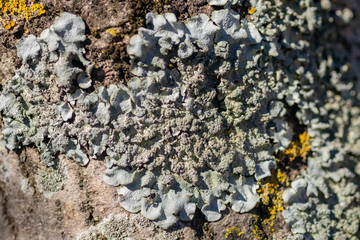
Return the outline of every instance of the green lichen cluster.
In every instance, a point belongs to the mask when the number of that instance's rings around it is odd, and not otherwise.
[[[245,233],[241,231],[241,229],[235,226],[234,227],[227,229],[225,236],[225,239],[236,239]]]
[[[147,28],[141,28],[131,39],[127,50],[131,58],[133,78],[125,85],[93,88],[89,75],[93,66],[83,57],[80,45],[85,39],[85,24],[77,17],[66,14],[38,38],[30,36],[18,43],[18,54],[23,60],[23,65],[12,80],[5,85],[0,96],[0,108],[4,117],[6,145],[10,150],[33,144],[38,148],[44,161],[50,164],[58,154],[65,154],[84,167],[90,158],[104,158],[107,169],[104,180],[107,184],[118,187],[119,203],[131,213],[139,212],[166,230],[179,221],[191,221],[199,208],[207,221],[218,221],[228,206],[240,213],[251,211],[260,200],[254,234],[259,240],[269,237],[281,212],[294,236],[300,238],[336,237],[359,239],[359,171],[355,167],[359,161],[360,137],[359,74],[351,69],[359,68],[355,61],[350,69],[346,56],[351,54],[335,33],[333,12],[326,10],[316,2],[305,0],[296,3],[278,0],[251,2],[256,11],[245,19],[229,8],[216,11],[209,17],[205,15],[195,16],[184,23],[177,20],[174,14],[156,15],[152,13],[147,14]],[[308,165],[282,194],[284,175],[269,170],[282,168],[273,156],[280,151],[285,151],[284,159],[291,163],[301,159]],[[299,135],[299,139],[294,141],[293,135],[300,132],[293,125],[295,119],[308,130],[308,134]],[[211,0],[218,4],[227,0]],[[284,210],[283,202],[289,205]]]

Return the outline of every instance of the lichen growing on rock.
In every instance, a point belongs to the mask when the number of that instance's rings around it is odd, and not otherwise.
[[[146,234],[146,239],[162,240],[177,239],[184,239],[184,237],[181,233],[176,231],[172,232],[168,232],[161,229],[155,230],[153,225],[150,220],[145,219],[141,216],[137,214],[130,215],[123,213],[118,214],[111,214],[102,220],[99,224],[91,227],[87,230],[78,234],[76,240],[96,240],[103,239],[110,240],[115,239],[142,239]]]
[[[35,177],[37,183],[42,192],[46,194],[50,194],[58,192],[62,190],[64,186],[64,184],[68,179],[68,177],[66,171],[66,167],[63,162],[59,162],[54,165],[55,166],[48,167],[47,168],[45,164],[40,166]]]
[[[24,19],[27,20],[34,17],[39,16],[40,16],[45,13],[45,10],[43,5],[39,4],[34,1],[22,0],[0,0],[0,20],[3,24],[4,28],[8,30],[15,26],[15,25],[20,19]]]
[[[254,238],[257,239],[267,239],[267,233],[271,234],[275,232],[275,220],[278,214],[284,210],[283,195],[283,188],[288,186],[288,181],[285,174],[279,169],[274,169],[272,172],[272,176],[264,179],[259,182],[260,188],[257,190],[259,194],[260,200],[257,209],[257,213],[254,215],[255,223],[253,230]]]
[[[237,239],[237,237],[239,237],[245,233],[243,232],[242,232],[240,228],[234,226],[234,227],[227,229],[225,236],[225,239]]]
[[[106,218],[99,224],[95,227],[93,227],[87,231],[79,234],[76,240],[87,240],[108,239],[126,239],[131,234],[136,231],[136,227],[134,223],[130,220],[127,214],[123,214],[113,215],[112,214]]]
[[[80,146],[77,139],[69,137],[65,126],[67,121],[73,118],[74,112],[72,107],[65,94],[71,91],[74,84],[80,89],[88,89],[91,85],[90,75],[92,66],[83,56],[84,50],[80,45],[85,39],[85,24],[81,19],[65,12],[61,17],[57,19],[52,27],[42,32],[40,39],[32,35],[17,42],[18,55],[23,61],[23,65],[12,80],[7,84],[1,97],[1,109],[6,110],[8,114],[3,119],[6,125],[2,132],[6,138],[6,147],[11,150],[24,145],[35,144],[41,154],[42,159],[48,164],[53,161],[54,153],[64,153],[82,165],[86,165],[89,160],[84,150]]]
[[[297,157],[299,157],[303,159],[307,159],[306,158],[309,153],[311,149],[310,141],[310,137],[308,133],[306,131],[298,136],[299,139],[295,140],[296,141],[291,141],[289,145],[285,151],[284,154],[288,157],[290,162],[294,161]]]
[[[325,201],[321,206],[311,205],[307,202],[338,195],[338,185],[327,181],[327,177],[346,185],[347,193],[344,199],[348,204],[358,201],[358,185],[353,180],[359,175],[350,170],[359,154],[352,149],[359,143],[360,131],[346,131],[346,126],[359,126],[355,74],[344,66],[345,59],[317,42],[317,31],[325,31],[327,11],[307,0],[298,2],[268,1],[251,1],[256,12],[244,19],[224,1],[210,1],[226,7],[213,12],[212,16],[200,15],[183,22],[177,21],[175,14],[156,15],[150,12],[146,18],[147,25],[131,38],[127,51],[131,58],[133,77],[128,83],[93,89],[90,77],[92,66],[84,57],[85,26],[81,19],[64,12],[50,29],[44,31],[39,38],[31,35],[17,43],[19,56],[24,62],[12,80],[5,84],[0,96],[0,106],[5,126],[3,130],[7,148],[15,149],[25,145],[35,144],[45,162],[51,165],[58,154],[64,154],[85,166],[91,158],[105,158],[106,170],[104,181],[113,186],[118,186],[119,201],[122,207],[131,212],[138,212],[166,230],[179,220],[190,221],[198,207],[209,222],[219,220],[227,205],[237,212],[246,212],[254,208],[259,201],[258,182],[271,175],[271,170],[276,168],[274,153],[287,149],[297,130],[289,120],[289,108],[296,111],[296,117],[300,123],[307,126],[313,154],[309,161],[309,169],[302,172],[302,177],[292,183],[295,193],[290,189],[284,193],[284,200],[291,205],[284,214],[294,234],[316,233],[307,229],[298,229],[298,221],[310,220],[313,208],[337,206],[336,211],[341,207]],[[343,224],[337,228],[348,230],[349,223],[339,211],[331,221],[342,220]],[[295,210],[297,201],[310,206],[309,214]],[[326,213],[318,212],[314,219],[329,219],[328,209]],[[358,229],[350,228],[354,237],[359,234]],[[356,211],[352,211],[352,220],[360,216]],[[283,206],[276,203],[275,213]],[[350,168],[337,164],[347,162]],[[232,1],[240,6],[244,1]],[[340,178],[349,173],[348,178]],[[321,196],[312,200],[311,196]],[[314,228],[322,226],[313,224]]]

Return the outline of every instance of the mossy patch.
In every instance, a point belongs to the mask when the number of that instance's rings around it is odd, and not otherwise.
[[[133,10],[133,12],[130,17],[130,25],[131,25],[130,29],[125,30],[131,35],[129,36],[131,36],[135,34],[140,27],[144,27],[145,25],[145,18],[147,13],[152,12],[157,13],[155,14],[160,14],[164,12],[164,5],[168,4],[168,0],[129,0],[130,5]]]

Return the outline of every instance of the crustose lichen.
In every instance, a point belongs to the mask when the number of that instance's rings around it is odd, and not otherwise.
[[[233,226],[232,228],[228,229],[227,230],[225,235],[225,239],[236,239],[236,237],[239,237],[245,233],[243,232],[242,232],[240,228]]]

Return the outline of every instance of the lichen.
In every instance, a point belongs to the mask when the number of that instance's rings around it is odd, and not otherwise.
[[[128,215],[124,214],[119,214],[115,215],[111,214],[95,227],[90,228],[88,231],[79,234],[76,240],[87,240],[110,239],[126,239],[131,234],[136,231],[136,226],[129,219]]]
[[[107,29],[106,32],[106,33],[110,33],[113,37],[117,37],[120,36],[121,31],[115,28],[109,28],[111,29]]]
[[[263,229],[267,227],[267,232],[273,233],[276,230],[274,225],[275,219],[279,213],[281,213],[284,209],[283,196],[283,188],[288,185],[288,181],[286,176],[279,168],[273,171],[272,176],[264,179],[259,183],[260,188],[256,191],[258,191],[261,202],[257,208],[258,213],[254,215],[256,223],[253,230],[254,235],[255,239],[268,239],[265,234]]]
[[[174,14],[157,15],[153,13],[146,14],[146,28],[140,28],[130,41],[127,51],[131,59],[131,71],[135,76],[127,83],[94,89],[91,77],[92,65],[84,57],[85,24],[76,16],[65,13],[38,38],[30,36],[18,42],[18,55],[24,63],[13,79],[5,84],[0,95],[0,106],[5,126],[3,132],[7,148],[12,149],[34,144],[40,152],[43,161],[52,165],[58,154],[64,154],[85,166],[90,159],[105,158],[106,169],[104,180],[107,184],[118,187],[119,204],[131,213],[139,212],[160,227],[168,229],[178,221],[191,221],[198,207],[208,221],[219,220],[227,206],[240,213],[252,210],[260,201],[267,216],[260,216],[254,230],[257,236],[262,235],[263,226],[271,226],[275,216],[283,210],[283,201],[290,206],[282,212],[295,237],[333,236],[335,231],[339,236],[359,237],[359,230],[355,225],[359,219],[358,209],[359,195],[358,173],[355,167],[358,162],[360,141],[359,99],[356,69],[358,63],[354,60],[350,69],[346,54],[340,54],[329,40],[334,32],[328,16],[332,12],[308,0],[296,2],[275,0],[251,1],[257,12],[244,18],[232,9],[228,1],[210,1],[227,4],[223,9],[214,11],[211,16],[201,15],[191,18],[184,23],[177,20]],[[308,165],[281,195],[280,184],[286,178],[277,171],[275,155],[282,151],[288,151],[286,160],[299,157]],[[306,126],[307,133],[301,134],[299,140],[292,141],[298,132],[295,122]],[[231,1],[247,10],[246,1]],[[311,135],[311,155],[309,143]],[[349,53],[345,47],[342,51]]]
[[[126,25],[116,28],[105,29],[105,32],[112,34],[113,38],[111,44],[107,47],[99,52],[100,58],[102,60],[111,60],[114,68],[118,73],[121,78],[121,82],[126,83],[130,80],[133,76],[130,71],[130,57],[126,50],[126,46],[123,40],[128,37],[134,36],[140,27],[144,27],[146,24],[146,19],[145,17],[148,12],[153,12],[159,14],[164,11],[164,5],[168,4],[168,0],[160,0],[156,1],[148,0],[131,0],[128,1],[131,12],[128,17],[129,21]],[[94,31],[92,35],[97,36],[100,32]]]
[[[231,228],[227,229],[225,236],[225,239],[236,239],[236,237],[239,237],[245,233],[241,231],[241,229],[235,226],[234,226]]]
[[[255,13],[256,11],[257,10],[253,7],[251,7],[248,9],[248,13],[251,15]]]
[[[173,239],[184,239],[181,232],[178,231],[168,232],[161,229],[155,229],[152,223],[148,220],[138,215],[130,215],[123,213],[118,214],[111,214],[107,216],[99,223],[95,226],[91,226],[90,228],[85,231],[78,234],[76,238],[78,240],[104,240],[127,239],[140,239],[144,237],[146,233],[146,239],[166,240]]]
[[[260,226],[259,228],[259,224],[255,224],[254,227],[253,231],[254,239],[259,240],[264,240],[262,239],[266,240],[266,239],[265,235],[266,236],[261,228]],[[256,220],[260,219],[257,216]]]
[[[3,24],[4,28],[8,30],[15,26],[18,21],[22,19],[23,19],[27,20],[37,16],[40,16],[45,13],[45,10],[43,5],[39,4],[34,1],[29,0],[0,0],[0,20]]]
[[[64,186],[64,184],[68,179],[68,177],[66,172],[66,168],[63,162],[58,162],[57,164],[50,167],[48,167],[44,164],[40,165],[36,175],[35,178],[38,185],[42,192],[46,193],[44,194],[49,194],[58,192],[62,190]]]
[[[310,138],[309,134],[307,132],[303,132],[303,133],[299,135],[297,140],[293,141],[291,141],[287,149],[285,150],[284,154],[288,157],[290,162],[294,161],[295,159],[299,157],[305,160],[311,149]]]
[[[129,0],[130,6],[133,11],[129,17],[130,21],[130,29],[126,30],[130,32],[130,36],[134,35],[140,27],[144,27],[146,23],[146,19],[145,17],[147,13],[152,12],[159,14],[163,12],[164,10],[164,5],[168,4],[168,0],[159,0],[155,1],[147,0]]]

